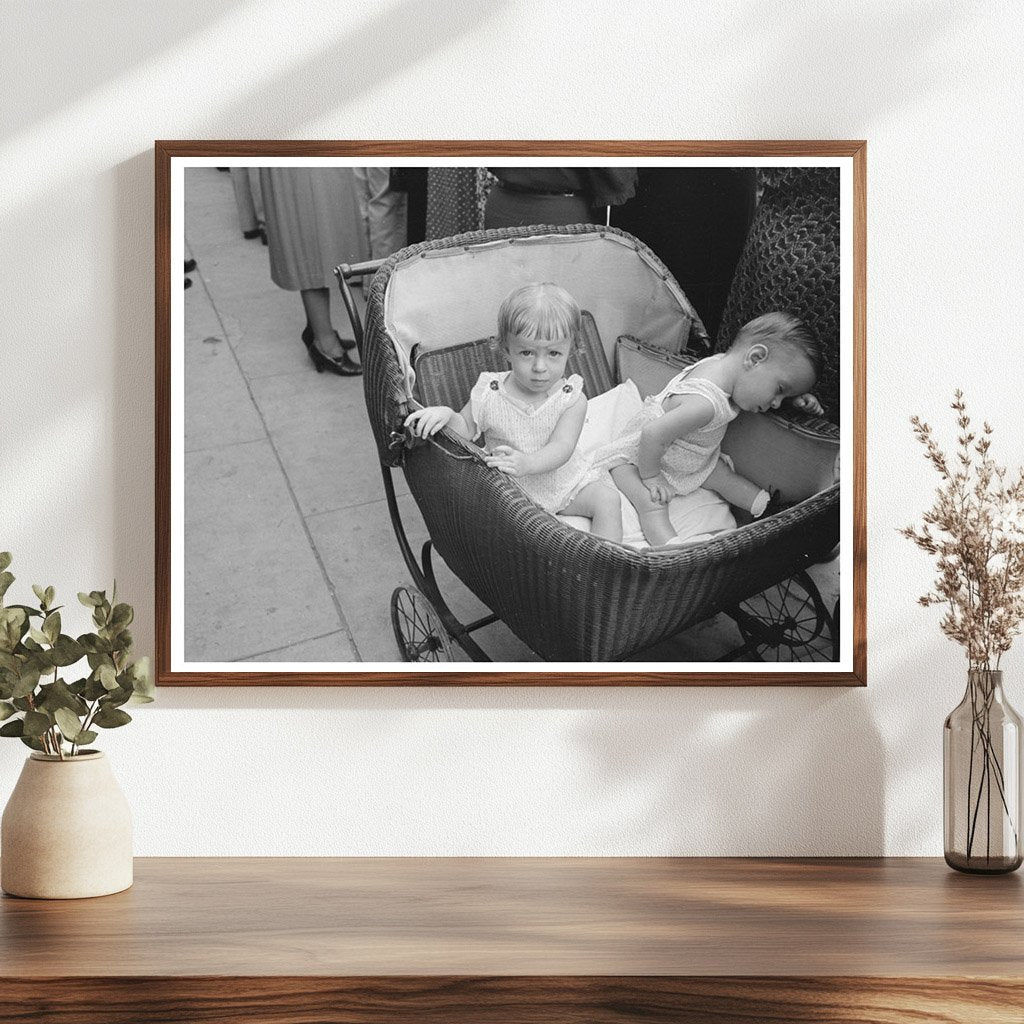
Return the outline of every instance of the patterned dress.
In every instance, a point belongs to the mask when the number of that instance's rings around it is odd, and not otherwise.
[[[484,168],[466,167],[432,167],[428,169],[427,184],[426,239],[446,238],[461,233],[480,230],[483,222],[482,204],[489,189],[487,172]]]
[[[525,453],[533,453],[548,443],[562,414],[576,401],[583,390],[583,379],[578,375],[572,375],[562,381],[540,406],[532,406],[507,392],[506,383],[511,371],[499,372],[485,372],[481,374],[470,395],[471,413],[478,428],[484,435],[486,447],[490,450],[499,445],[506,445]],[[565,464],[547,472],[514,478],[533,501],[552,514],[562,511],[585,486],[599,477],[599,472],[590,468],[590,461],[577,449]]]
[[[592,457],[594,469],[610,469],[625,463],[638,464],[641,432],[644,426],[665,415],[664,400],[672,395],[692,394],[706,398],[713,410],[712,419],[703,427],[684,438],[675,439],[665,452],[660,467],[662,475],[677,494],[685,495],[701,487],[718,462],[721,442],[729,423],[738,415],[738,410],[724,391],[706,378],[691,376],[693,370],[724,358],[720,355],[699,361],[673,378],[659,394],[647,397],[641,410],[629,421],[620,437],[597,450]]]

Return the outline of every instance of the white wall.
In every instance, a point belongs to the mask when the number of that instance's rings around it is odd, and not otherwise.
[[[168,689],[127,728],[103,737],[135,812],[139,854],[860,854],[941,854],[941,722],[963,689],[963,657],[913,599],[931,580],[927,560],[895,532],[928,503],[934,481],[909,432],[912,411],[948,427],[946,405],[956,384],[996,427],[997,456],[1014,464],[1024,459],[1019,367],[1024,317],[1024,222],[1021,199],[1024,17],[1012,3],[714,3],[528,0],[349,0],[315,5],[227,0],[143,6],[123,2],[39,3],[18,0],[0,5],[4,70],[0,120],[0,263],[4,279],[0,385],[0,547],[15,552],[16,585],[50,581],[67,597],[114,577],[139,610],[136,632],[140,651],[153,645],[153,139],[158,138],[864,138],[869,140],[868,689]],[[0,745],[0,801],[5,801],[26,751],[12,740]],[[1010,698],[1024,710],[1024,640],[1006,661]]]

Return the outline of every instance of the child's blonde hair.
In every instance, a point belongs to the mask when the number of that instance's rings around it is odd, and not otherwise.
[[[542,339],[549,340],[567,339],[575,349],[581,342],[582,323],[581,310],[575,299],[563,288],[551,282],[525,284],[515,289],[505,297],[498,311],[498,344],[507,350],[510,338],[517,335],[530,340]]]
[[[783,346],[795,354],[803,355],[810,363],[816,380],[820,375],[823,364],[822,348],[818,339],[808,325],[798,317],[783,311],[774,311],[755,318],[740,328],[730,348],[741,345],[763,344],[770,349],[776,346]]]

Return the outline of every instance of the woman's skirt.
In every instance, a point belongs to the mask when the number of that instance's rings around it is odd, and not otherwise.
[[[265,208],[271,278],[280,287],[291,291],[334,286],[333,270],[339,263],[356,263],[368,259],[367,242],[358,210],[352,168],[327,168],[265,167],[260,169],[260,179]]]

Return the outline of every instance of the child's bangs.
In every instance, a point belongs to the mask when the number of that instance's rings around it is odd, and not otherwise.
[[[520,310],[511,318],[510,333],[533,340],[575,340],[580,330],[580,317],[578,312],[559,303],[541,304],[537,308]]]
[[[544,282],[521,286],[508,295],[500,308],[498,318],[499,337],[505,345],[513,335],[530,340],[567,341],[571,344],[578,343],[581,330],[581,314],[579,306],[570,294],[554,283]]]

